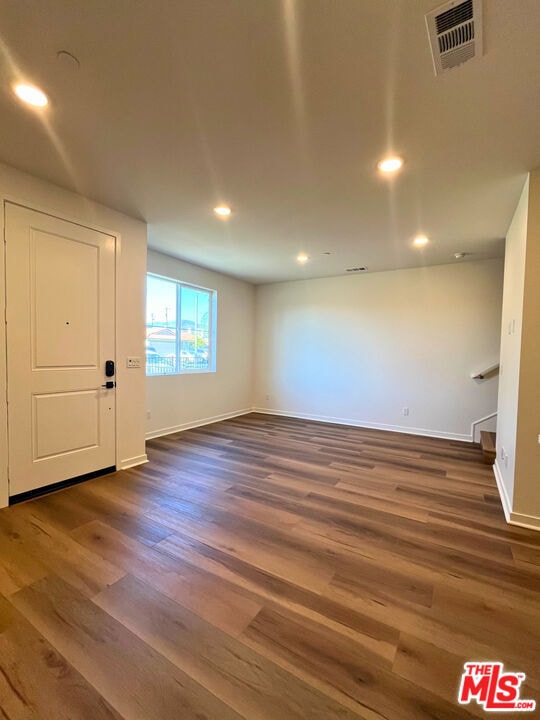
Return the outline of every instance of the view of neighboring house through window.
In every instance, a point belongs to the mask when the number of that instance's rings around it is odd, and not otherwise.
[[[168,278],[147,274],[146,334],[146,375],[174,374],[188,372],[210,372],[215,370],[215,331],[216,297],[215,291],[185,284]]]

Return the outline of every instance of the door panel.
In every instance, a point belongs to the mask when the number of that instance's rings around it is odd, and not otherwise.
[[[101,387],[105,382],[105,361],[115,359],[114,334],[115,305],[114,301],[115,237],[14,204],[6,203],[6,298],[8,385],[9,463],[10,496],[115,465],[115,390]]]
[[[34,230],[31,234],[30,245],[30,255],[32,279],[30,290],[34,294],[31,310],[33,353],[36,368],[71,367],[82,366],[98,368],[99,356],[98,338],[99,334],[99,248],[65,238]],[[55,286],[50,282],[54,277]]]
[[[97,447],[99,442],[99,393],[93,390],[83,390],[78,392],[57,393],[34,395],[33,422],[33,459],[37,460],[71,452]],[[61,434],[56,431],[56,425],[58,417],[69,417],[70,421],[63,429]]]

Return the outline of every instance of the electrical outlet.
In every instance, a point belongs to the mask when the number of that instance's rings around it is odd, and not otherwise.
[[[270,394],[266,394],[265,396],[265,400],[268,401],[270,400]]]
[[[130,356],[132,357],[127,357],[126,367],[129,368],[140,368],[141,366],[141,357],[136,357]]]
[[[404,407],[402,410],[403,417],[404,416],[408,416],[409,414],[409,409],[408,407]]]
[[[151,411],[147,411],[146,415],[146,419],[149,420],[151,420]]]

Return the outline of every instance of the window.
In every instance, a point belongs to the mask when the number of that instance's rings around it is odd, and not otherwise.
[[[215,371],[215,336],[216,292],[211,290],[185,284],[168,278],[147,274],[146,339],[146,374],[150,376],[157,375]]]

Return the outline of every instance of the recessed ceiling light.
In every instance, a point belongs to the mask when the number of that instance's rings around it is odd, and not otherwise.
[[[309,260],[309,256],[304,253],[301,253],[297,255],[296,259],[298,263],[303,264],[307,263]]]
[[[48,103],[48,97],[37,87],[25,84],[16,84],[13,89],[16,95],[24,102],[36,107],[45,107]]]
[[[230,216],[231,212],[231,211],[230,207],[226,206],[219,206],[214,208],[214,213],[220,217],[226,217]]]
[[[420,236],[415,237],[413,241],[413,244],[417,247],[422,247],[428,244],[429,240],[426,236],[422,235],[418,235]]]
[[[403,159],[396,156],[384,158],[378,162],[377,166],[380,171],[386,174],[390,174],[396,172],[402,167],[403,163]]]

